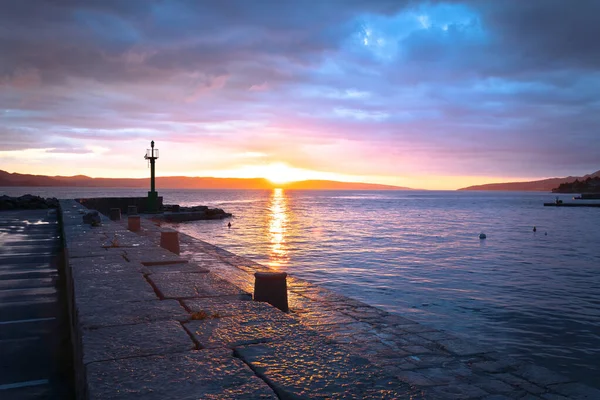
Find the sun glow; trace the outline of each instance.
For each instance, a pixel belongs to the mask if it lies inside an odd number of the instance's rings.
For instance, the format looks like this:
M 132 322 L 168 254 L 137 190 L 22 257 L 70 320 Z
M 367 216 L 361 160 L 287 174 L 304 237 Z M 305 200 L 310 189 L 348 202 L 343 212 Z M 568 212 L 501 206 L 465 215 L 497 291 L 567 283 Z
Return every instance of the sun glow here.
M 283 163 L 274 163 L 264 167 L 264 171 L 262 175 L 267 179 L 273 183 L 282 184 L 294 181 L 305 179 L 301 169 L 292 168 L 287 165 Z

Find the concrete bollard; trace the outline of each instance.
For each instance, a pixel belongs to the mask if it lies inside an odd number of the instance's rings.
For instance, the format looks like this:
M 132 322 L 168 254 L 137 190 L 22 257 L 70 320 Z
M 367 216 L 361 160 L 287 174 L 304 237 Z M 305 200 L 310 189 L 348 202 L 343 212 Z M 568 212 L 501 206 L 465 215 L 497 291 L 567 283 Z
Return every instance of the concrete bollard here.
M 121 219 L 121 209 L 119 208 L 110 208 L 109 214 L 109 218 L 113 221 L 120 221 Z
M 128 216 L 128 230 L 135 232 L 137 232 L 141 230 L 141 224 L 140 217 L 138 216 Z
M 180 254 L 180 248 L 179 244 L 178 231 L 161 231 L 160 246 L 178 255 Z
M 129 205 L 127 209 L 127 214 L 130 215 L 138 215 L 137 206 L 133 205 Z
M 284 312 L 289 312 L 288 303 L 286 278 L 288 273 L 282 272 L 256 272 L 255 275 L 254 300 L 267 302 L 277 308 Z

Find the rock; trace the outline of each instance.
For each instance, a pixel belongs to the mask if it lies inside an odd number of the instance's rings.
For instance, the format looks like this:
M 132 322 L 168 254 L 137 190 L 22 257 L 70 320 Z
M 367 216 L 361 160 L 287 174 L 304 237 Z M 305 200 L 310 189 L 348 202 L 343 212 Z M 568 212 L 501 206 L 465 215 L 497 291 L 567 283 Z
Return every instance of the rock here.
M 45 199 L 41 197 L 32 195 L 31 194 L 27 194 L 19 197 L 11 197 L 6 195 L 0 196 L 0 210 L 25 209 L 39 209 L 58 208 L 58 200 L 55 198 L 51 198 Z
M 0 210 L 10 210 L 15 208 L 15 203 L 14 199 L 8 196 L 4 195 L 0 197 Z
M 92 210 L 83 215 L 83 222 L 87 224 L 91 224 L 92 226 L 96 226 L 101 225 L 101 218 L 99 212 L 95 210 Z
M 171 204 L 166 204 L 161 208 L 164 213 L 162 217 L 157 216 L 155 219 L 162 219 L 168 222 L 180 222 L 200 220 L 210 220 L 221 219 L 229 217 L 233 217 L 231 213 L 226 213 L 223 209 L 217 208 L 210 208 L 207 206 L 200 205 L 187 207 L 183 207 Z
M 196 212 L 201 211 L 205 211 L 209 210 L 208 206 L 194 206 L 190 207 L 182 207 L 181 210 L 184 211 L 191 211 Z

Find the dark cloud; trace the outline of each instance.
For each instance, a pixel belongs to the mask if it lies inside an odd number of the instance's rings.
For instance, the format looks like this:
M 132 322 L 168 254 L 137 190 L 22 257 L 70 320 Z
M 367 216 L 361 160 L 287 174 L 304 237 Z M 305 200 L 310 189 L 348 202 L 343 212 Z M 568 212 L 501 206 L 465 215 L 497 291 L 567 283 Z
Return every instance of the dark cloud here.
M 570 68 L 592 70 L 600 69 L 600 43 L 597 39 L 600 35 L 600 25 L 597 18 L 600 13 L 600 2 L 593 0 L 583 0 L 575 2 L 567 2 L 559 0 L 524 1 L 512 0 L 507 2 L 487 2 L 481 9 L 483 22 L 494 32 L 503 47 L 505 55 L 511 55 L 519 60 L 518 70 L 529 66 L 535 69 L 560 68 Z

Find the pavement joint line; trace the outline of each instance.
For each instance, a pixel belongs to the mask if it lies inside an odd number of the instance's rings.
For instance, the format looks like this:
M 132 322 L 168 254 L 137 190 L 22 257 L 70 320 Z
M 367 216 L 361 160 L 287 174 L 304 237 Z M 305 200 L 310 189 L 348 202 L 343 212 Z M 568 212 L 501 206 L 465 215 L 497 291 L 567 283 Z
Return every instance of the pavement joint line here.
M 16 324 L 21 323 L 41 322 L 46 321 L 54 320 L 57 318 L 55 317 L 47 317 L 45 318 L 25 319 L 24 320 L 4 321 L 0 321 L 0 325 Z
M 28 387 L 35 386 L 44 385 L 49 383 L 49 379 L 43 379 L 39 380 L 33 380 L 29 381 L 6 384 L 0 385 L 0 391 L 3 390 L 8 390 L 12 389 Z
M 200 343 L 193 333 L 193 332 L 190 331 L 184 322 L 180 321 L 180 323 L 182 327 L 186 333 L 190 338 L 194 344 L 195 348 L 195 350 L 200 350 L 204 348 Z

